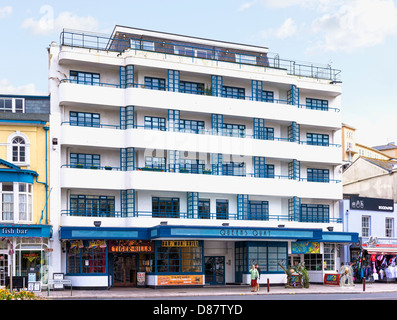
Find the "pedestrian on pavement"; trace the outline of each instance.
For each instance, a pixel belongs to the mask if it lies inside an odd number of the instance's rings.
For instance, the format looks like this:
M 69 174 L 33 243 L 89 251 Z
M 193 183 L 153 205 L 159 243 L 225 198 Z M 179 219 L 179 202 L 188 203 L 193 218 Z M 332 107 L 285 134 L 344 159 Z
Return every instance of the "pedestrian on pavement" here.
M 260 285 L 259 286 L 259 281 L 261 273 L 260 269 L 258 264 L 256 264 L 256 268 L 258 272 L 257 287 L 256 286 L 257 291 L 259 291 Z
M 250 268 L 251 280 L 251 285 L 252 289 L 251 292 L 256 292 L 257 288 L 257 280 L 259 276 L 258 271 L 253 263 L 251 270 Z

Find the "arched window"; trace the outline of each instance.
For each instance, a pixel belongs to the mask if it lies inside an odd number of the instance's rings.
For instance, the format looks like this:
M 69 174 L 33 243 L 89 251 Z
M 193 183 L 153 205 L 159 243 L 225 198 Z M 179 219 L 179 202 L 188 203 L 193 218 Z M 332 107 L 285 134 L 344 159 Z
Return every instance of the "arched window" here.
M 12 161 L 15 162 L 25 162 L 26 160 L 26 145 L 25 140 L 21 137 L 15 137 L 12 141 Z

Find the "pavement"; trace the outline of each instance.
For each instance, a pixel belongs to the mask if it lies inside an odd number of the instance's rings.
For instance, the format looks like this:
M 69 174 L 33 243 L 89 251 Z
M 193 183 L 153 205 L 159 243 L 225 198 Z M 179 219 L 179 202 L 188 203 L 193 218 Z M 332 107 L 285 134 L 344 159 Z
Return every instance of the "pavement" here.
M 202 296 L 234 296 L 243 295 L 247 296 L 264 295 L 291 294 L 330 294 L 353 293 L 366 293 L 397 292 L 397 282 L 385 283 L 375 283 L 357 284 L 353 286 L 340 287 L 335 285 L 314 284 L 310 284 L 310 288 L 286 288 L 281 285 L 269 285 L 269 291 L 266 285 L 261 285 L 260 292 L 251 292 L 251 288 L 247 285 L 206 286 L 199 288 L 163 288 L 159 289 L 147 288 L 114 288 L 98 290 L 87 290 L 72 288 L 67 288 L 64 290 L 55 290 L 36 292 L 36 296 L 51 300 L 72 299 L 90 300 L 103 299 L 110 300 L 142 298 L 161 299 L 165 297 L 182 297 L 193 296 L 197 297 Z

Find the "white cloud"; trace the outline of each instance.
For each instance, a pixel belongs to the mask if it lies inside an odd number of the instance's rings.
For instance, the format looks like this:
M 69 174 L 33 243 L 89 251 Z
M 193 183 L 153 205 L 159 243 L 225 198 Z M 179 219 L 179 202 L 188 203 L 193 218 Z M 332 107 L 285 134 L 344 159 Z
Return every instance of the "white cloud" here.
M 278 38 L 284 39 L 292 36 L 296 34 L 298 29 L 298 28 L 295 22 L 290 18 L 289 18 L 287 19 L 286 19 L 279 29 L 277 29 L 275 33 Z
M 0 7 L 0 19 L 4 18 L 12 14 L 13 8 L 11 6 L 7 6 L 5 7 Z
M 65 11 L 60 13 L 57 17 L 55 17 L 53 8 L 49 5 L 45 5 L 40 8 L 41 18 L 29 18 L 23 21 L 22 28 L 28 29 L 34 34 L 39 35 L 43 35 L 50 34 L 54 32 L 60 32 L 64 28 L 74 29 L 88 31 L 98 31 L 98 26 L 99 24 L 97 20 L 91 16 L 82 17 L 70 12 Z
M 0 94 L 5 94 L 26 95 L 46 95 L 46 93 L 38 90 L 35 88 L 35 84 L 32 84 L 32 83 L 20 86 L 14 86 L 10 83 L 8 79 L 2 78 L 4 79 L 0 79 Z
M 322 36 L 310 50 L 337 51 L 351 52 L 358 48 L 365 47 L 370 47 L 384 42 L 387 36 L 397 36 L 397 8 L 392 0 L 355 0 L 349 2 L 333 12 L 325 14 L 313 21 L 311 31 L 316 35 Z

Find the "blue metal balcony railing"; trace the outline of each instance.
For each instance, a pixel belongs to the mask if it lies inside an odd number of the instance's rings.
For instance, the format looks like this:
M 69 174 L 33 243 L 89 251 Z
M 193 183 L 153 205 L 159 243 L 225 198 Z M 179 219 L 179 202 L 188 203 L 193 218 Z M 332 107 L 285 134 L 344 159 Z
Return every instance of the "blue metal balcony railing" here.
M 128 215 L 119 211 L 84 210 L 61 210 L 61 214 L 66 216 L 87 217 L 110 218 L 138 218 L 142 217 L 159 218 L 192 219 L 199 220 L 244 220 L 267 221 L 292 221 L 306 223 L 342 223 L 342 218 L 316 217 L 302 217 L 294 220 L 293 218 L 286 215 L 270 215 L 266 213 L 247 213 L 243 214 L 235 213 L 227 213 L 199 212 L 194 214 L 185 212 L 163 212 L 141 211 L 136 211 L 132 214 Z
M 219 62 L 236 64 L 241 66 L 246 65 L 261 67 L 265 69 L 269 68 L 285 70 L 290 75 L 319 79 L 328 80 L 332 83 L 340 82 L 341 71 L 333 68 L 329 65 L 325 65 L 302 62 L 286 59 L 281 59 L 278 54 L 264 53 L 255 55 L 248 52 L 238 52 L 233 49 L 209 46 L 191 45 L 176 41 L 169 41 L 165 39 L 162 41 L 144 40 L 132 37 L 128 39 L 114 38 L 108 35 L 91 33 L 80 31 L 64 29 L 60 35 L 60 44 L 64 46 L 92 49 L 99 51 L 112 51 L 121 53 L 129 49 L 134 52 L 141 51 L 148 51 L 162 54 L 166 57 L 168 55 L 174 55 L 183 56 L 191 58 L 193 62 L 197 59 L 205 59 Z
M 340 108 L 329 107 L 317 108 L 311 105 L 307 104 L 297 104 L 293 105 L 290 101 L 281 99 L 266 99 L 264 98 L 258 102 L 264 102 L 269 103 L 291 105 L 303 109 L 315 110 L 320 111 L 327 111 L 340 112 Z M 123 88 L 121 85 L 108 83 L 98 82 L 93 84 L 91 81 L 86 81 L 67 79 L 62 79 L 60 83 L 70 83 L 102 87 Z M 153 90 L 164 91 L 170 91 L 174 92 L 174 90 L 170 89 L 168 85 L 160 87 L 157 85 L 152 85 L 144 84 L 134 83 L 127 86 L 127 88 L 137 88 Z M 258 101 L 257 98 L 249 95 L 240 95 L 220 94 L 222 98 L 243 100 L 254 101 Z M 179 90 L 180 94 L 181 93 L 200 95 L 212 96 L 212 92 L 210 88 L 204 92 L 201 90 Z

